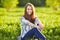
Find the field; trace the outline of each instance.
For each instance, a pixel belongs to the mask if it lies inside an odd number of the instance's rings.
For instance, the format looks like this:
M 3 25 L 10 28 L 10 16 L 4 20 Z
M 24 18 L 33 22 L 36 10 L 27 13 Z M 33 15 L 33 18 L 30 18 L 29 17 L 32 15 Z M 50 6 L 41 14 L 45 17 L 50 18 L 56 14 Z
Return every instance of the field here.
M 20 18 L 23 14 L 24 13 L 23 10 L 24 12 L 24 7 L 19 7 L 21 8 L 15 8 L 8 11 L 7 12 L 5 8 L 0 8 L 0 40 L 18 40 L 16 39 L 20 34 L 21 29 L 20 22 Z M 35 10 L 36 8 L 36 13 L 37 17 L 41 20 L 45 27 L 43 31 L 41 32 L 50 40 L 60 40 L 60 9 L 56 10 L 51 9 L 53 8 L 41 7 L 36 7 Z

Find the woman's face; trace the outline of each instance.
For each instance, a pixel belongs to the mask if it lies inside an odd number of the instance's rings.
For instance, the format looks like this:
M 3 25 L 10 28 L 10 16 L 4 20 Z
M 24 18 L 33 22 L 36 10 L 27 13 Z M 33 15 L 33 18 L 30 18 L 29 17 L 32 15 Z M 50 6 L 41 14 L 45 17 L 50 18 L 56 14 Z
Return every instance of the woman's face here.
M 31 6 L 27 6 L 27 10 L 26 10 L 28 15 L 31 15 L 32 14 L 32 10 Z

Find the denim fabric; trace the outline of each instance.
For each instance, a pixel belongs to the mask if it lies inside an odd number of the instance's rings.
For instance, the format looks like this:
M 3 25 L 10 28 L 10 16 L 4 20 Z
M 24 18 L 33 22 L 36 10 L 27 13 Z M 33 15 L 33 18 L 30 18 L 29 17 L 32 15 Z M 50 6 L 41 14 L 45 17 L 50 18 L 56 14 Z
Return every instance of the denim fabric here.
M 26 39 L 30 37 L 33 36 L 31 37 L 35 36 L 35 38 L 40 38 L 42 40 L 46 40 L 46 38 L 40 31 L 39 32 L 37 28 L 34 28 L 32 29 L 26 33 L 26 35 L 22 38 L 20 39 L 23 40 L 28 40 Z

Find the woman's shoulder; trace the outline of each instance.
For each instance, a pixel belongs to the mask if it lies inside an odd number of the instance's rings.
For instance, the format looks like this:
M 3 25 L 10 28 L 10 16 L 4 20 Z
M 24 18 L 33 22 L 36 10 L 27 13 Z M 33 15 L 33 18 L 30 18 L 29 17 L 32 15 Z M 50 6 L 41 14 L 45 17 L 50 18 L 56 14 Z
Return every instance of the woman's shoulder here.
M 37 22 L 41 21 L 40 18 L 36 17 L 35 18 L 36 23 Z
M 35 19 L 36 20 L 40 19 L 36 16 Z
M 25 19 L 23 15 L 22 17 L 19 18 L 21 19 Z

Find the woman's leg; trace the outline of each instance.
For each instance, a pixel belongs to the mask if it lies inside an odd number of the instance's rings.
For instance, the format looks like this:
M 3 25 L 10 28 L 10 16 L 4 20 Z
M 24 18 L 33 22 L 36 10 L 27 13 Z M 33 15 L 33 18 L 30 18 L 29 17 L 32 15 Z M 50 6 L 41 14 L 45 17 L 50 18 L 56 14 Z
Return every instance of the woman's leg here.
M 23 38 L 20 39 L 22 40 L 26 40 L 28 38 L 33 37 L 34 33 L 32 28 L 31 30 L 27 32 Z
M 39 38 L 43 40 L 47 40 L 45 36 L 40 32 L 42 31 L 40 31 L 36 28 L 34 28 L 34 32 L 35 38 Z
M 32 29 L 26 33 L 26 35 L 20 40 L 27 40 L 25 39 L 34 35 L 36 36 L 34 37 L 41 38 L 43 40 L 47 39 L 46 38 L 41 32 L 39 32 L 37 28 L 34 28 Z

